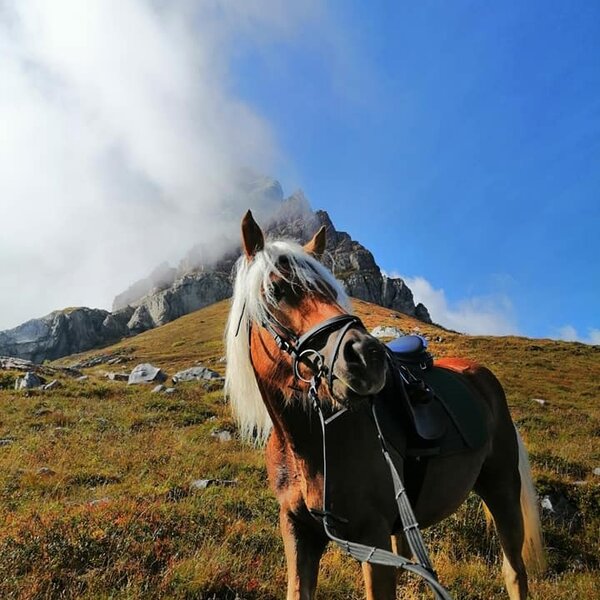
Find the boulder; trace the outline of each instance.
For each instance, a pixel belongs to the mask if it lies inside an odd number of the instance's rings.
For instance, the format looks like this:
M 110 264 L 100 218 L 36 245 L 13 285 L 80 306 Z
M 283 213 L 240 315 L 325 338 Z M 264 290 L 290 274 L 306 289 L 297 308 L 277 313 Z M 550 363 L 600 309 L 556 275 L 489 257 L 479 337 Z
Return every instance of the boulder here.
M 217 440 L 222 443 L 231 441 L 233 438 L 232 434 L 230 431 L 222 429 L 216 429 L 211 432 L 211 436 Z
M 167 375 L 159 368 L 147 363 L 143 363 L 136 366 L 129 375 L 128 380 L 128 385 L 147 383 L 162 383 L 167 379 Z
M 42 379 L 33 372 L 29 371 L 22 378 L 18 378 L 15 382 L 15 390 L 31 389 L 40 387 L 44 383 Z
M 206 380 L 219 380 L 224 378 L 220 374 L 204 366 L 199 365 L 180 371 L 173 376 L 172 379 L 175 384 L 183 381 Z

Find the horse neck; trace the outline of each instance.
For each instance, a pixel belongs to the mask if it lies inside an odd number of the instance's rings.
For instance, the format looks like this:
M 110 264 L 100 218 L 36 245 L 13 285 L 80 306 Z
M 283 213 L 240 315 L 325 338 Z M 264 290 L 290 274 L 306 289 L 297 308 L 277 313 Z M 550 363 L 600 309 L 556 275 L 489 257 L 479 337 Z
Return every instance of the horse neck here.
M 309 409 L 302 400 L 287 401 L 282 390 L 275 387 L 263 384 L 259 380 L 259 387 L 273 424 L 273 433 L 280 442 L 285 444 L 297 455 L 306 459 L 312 456 L 322 457 L 321 442 L 321 430 L 318 417 L 314 411 Z

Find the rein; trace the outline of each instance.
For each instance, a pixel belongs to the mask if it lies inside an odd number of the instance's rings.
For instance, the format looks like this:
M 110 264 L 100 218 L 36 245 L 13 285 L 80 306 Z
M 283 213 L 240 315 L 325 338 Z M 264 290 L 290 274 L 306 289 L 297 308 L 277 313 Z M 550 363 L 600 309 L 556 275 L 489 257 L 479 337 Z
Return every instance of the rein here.
M 331 529 L 335 527 L 331 521 L 348 522 L 329 511 L 327 497 L 327 455 L 326 432 L 327 425 L 339 417 L 349 409 L 344 407 L 325 419 L 319 399 L 319 388 L 323 377 L 327 377 L 330 391 L 334 377 L 334 365 L 346 333 L 353 325 L 362 325 L 361 319 L 353 315 L 344 314 L 326 320 L 310 329 L 299 337 L 271 315 L 269 320 L 261 324 L 271 335 L 280 349 L 291 356 L 294 376 L 309 385 L 309 398 L 319 417 L 322 431 L 323 457 L 323 509 L 308 509 L 312 515 L 322 520 L 324 531 L 328 538 L 357 560 L 364 562 L 405 569 L 422 577 L 434 593 L 436 600 L 452 600 L 451 596 L 439 582 L 430 560 L 417 522 L 401 478 L 390 456 L 378 419 L 374 402 L 370 400 L 371 410 L 382 452 L 391 474 L 395 497 L 404 533 L 412 553 L 417 557 L 417 562 L 383 549 L 345 540 L 336 536 Z M 338 332 L 329 364 L 320 352 L 309 346 L 311 341 L 327 332 L 331 333 Z M 310 379 L 303 378 L 300 374 L 298 368 L 299 363 L 313 356 L 312 375 Z

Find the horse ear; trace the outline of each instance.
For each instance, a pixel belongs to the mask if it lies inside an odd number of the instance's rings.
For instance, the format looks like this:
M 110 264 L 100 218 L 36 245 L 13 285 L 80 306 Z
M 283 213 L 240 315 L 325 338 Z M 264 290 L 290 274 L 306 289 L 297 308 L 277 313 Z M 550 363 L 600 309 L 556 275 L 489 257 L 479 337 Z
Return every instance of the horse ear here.
M 256 253 L 264 248 L 264 236 L 262 231 L 254 219 L 250 210 L 248 210 L 243 219 L 241 224 L 243 245 L 245 253 L 248 259 L 252 259 Z
M 308 253 L 313 255 L 317 258 L 321 258 L 325 250 L 326 246 L 326 230 L 325 226 L 321 226 L 321 227 L 315 234 L 311 240 L 304 246 L 304 250 Z

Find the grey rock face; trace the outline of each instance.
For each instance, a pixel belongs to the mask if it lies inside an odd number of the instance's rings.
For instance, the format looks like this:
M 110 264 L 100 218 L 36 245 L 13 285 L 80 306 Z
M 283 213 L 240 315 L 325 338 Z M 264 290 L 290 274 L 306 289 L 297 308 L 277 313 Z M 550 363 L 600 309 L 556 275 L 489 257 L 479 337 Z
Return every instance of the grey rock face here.
M 13 329 L 0 332 L 0 354 L 30 360 L 37 363 L 47 359 L 52 360 L 67 355 L 82 352 L 89 349 L 114 342 L 126 334 L 127 330 L 119 330 L 115 327 L 108 328 L 103 325 L 109 315 L 107 311 L 99 309 L 80 308 L 61 311 L 56 311 L 42 318 L 31 320 Z
M 209 272 L 185 275 L 179 279 L 169 288 L 141 299 L 128 325 L 129 330 L 138 332 L 167 323 L 179 317 L 231 296 L 233 288 L 228 274 L 216 272 Z
M 162 383 L 167 379 L 167 375 L 159 368 L 147 363 L 143 363 L 136 366 L 129 375 L 128 381 L 128 385 L 147 383 Z
M 171 267 L 165 262 L 158 266 L 147 278 L 137 281 L 122 293 L 116 296 L 113 302 L 113 312 L 125 309 L 141 297 L 158 292 L 169 287 L 175 280 L 177 276 L 177 269 Z

